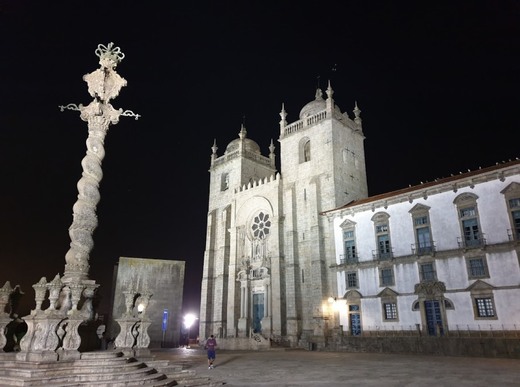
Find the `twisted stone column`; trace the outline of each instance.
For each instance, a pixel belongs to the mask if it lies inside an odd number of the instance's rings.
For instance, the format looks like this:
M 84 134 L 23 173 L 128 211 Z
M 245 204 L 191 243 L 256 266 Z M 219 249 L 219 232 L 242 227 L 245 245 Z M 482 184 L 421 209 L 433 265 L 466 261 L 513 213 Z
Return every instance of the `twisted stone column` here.
M 79 105 L 78 109 L 81 113 L 81 119 L 88 123 L 88 137 L 86 141 L 87 151 L 81 163 L 83 171 L 82 176 L 77 184 L 78 192 L 78 198 L 73 207 L 73 222 L 69 229 L 69 234 L 71 239 L 70 248 L 65 257 L 66 263 L 63 281 L 69 283 L 88 279 L 90 253 L 94 245 L 92 235 L 98 224 L 96 208 L 100 198 L 99 185 L 103 175 L 101 164 L 105 155 L 104 140 L 110 125 L 118 123 L 119 117 L 123 113 L 122 109 L 117 110 L 113 108 L 109 101 L 117 96 L 121 88 L 127 84 L 126 80 L 118 75 L 115 69 L 118 63 L 124 58 L 124 54 L 110 43 L 107 47 L 99 45 L 96 53 L 100 58 L 100 68 L 93 72 L 84 76 L 84 80 L 88 83 L 89 94 L 95 99 L 87 106 Z

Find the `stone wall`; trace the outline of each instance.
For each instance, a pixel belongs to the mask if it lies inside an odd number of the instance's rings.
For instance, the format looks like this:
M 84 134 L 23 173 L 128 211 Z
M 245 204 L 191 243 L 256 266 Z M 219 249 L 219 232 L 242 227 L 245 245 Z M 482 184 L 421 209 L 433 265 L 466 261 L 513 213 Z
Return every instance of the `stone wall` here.
M 343 336 L 334 343 L 329 343 L 325 350 L 335 351 L 381 353 L 411 354 L 426 355 L 458 356 L 481 357 L 504 358 L 511 358 L 520 359 L 520 338 L 498 337 L 468 337 L 464 338 L 458 337 L 365 337 Z

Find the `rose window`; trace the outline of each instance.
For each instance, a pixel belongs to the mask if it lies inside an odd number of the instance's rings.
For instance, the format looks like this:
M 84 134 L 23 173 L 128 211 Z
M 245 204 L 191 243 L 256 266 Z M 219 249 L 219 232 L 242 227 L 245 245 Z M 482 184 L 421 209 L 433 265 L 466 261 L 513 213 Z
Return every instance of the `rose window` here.
M 255 215 L 252 226 L 253 236 L 259 239 L 265 239 L 270 232 L 271 222 L 269 219 L 269 215 L 261 212 L 256 216 Z

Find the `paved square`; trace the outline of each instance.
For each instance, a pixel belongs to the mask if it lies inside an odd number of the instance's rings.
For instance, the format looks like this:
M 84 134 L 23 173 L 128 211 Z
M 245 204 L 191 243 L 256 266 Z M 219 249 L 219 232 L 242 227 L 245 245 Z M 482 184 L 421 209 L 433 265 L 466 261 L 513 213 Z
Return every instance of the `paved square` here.
M 214 369 L 208 370 L 206 353 L 200 348 L 184 349 L 157 349 L 152 353 L 159 359 L 168 359 L 175 363 L 183 363 L 188 368 L 196 371 L 198 375 L 211 377 L 212 381 L 221 382 L 230 387 L 261 386 L 328 386 L 375 386 L 396 387 L 411 386 L 424 387 L 455 386 L 459 387 L 468 386 L 501 386 L 520 386 L 520 359 L 506 359 L 412 355 L 330 352 L 319 352 L 300 350 L 276 350 L 255 352 L 218 350 Z

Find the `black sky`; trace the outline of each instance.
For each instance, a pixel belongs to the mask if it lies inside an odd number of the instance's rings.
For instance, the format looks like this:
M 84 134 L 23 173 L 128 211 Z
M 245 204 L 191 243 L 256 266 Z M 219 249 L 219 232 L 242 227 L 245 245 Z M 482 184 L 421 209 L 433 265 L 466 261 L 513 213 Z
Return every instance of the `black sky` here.
M 211 147 L 215 138 L 221 155 L 229 142 L 237 137 L 244 117 L 249 137 L 258 142 L 265 156 L 272 138 L 277 146 L 280 104 L 285 103 L 289 122 L 295 121 L 301 108 L 314 98 L 315 88 L 331 80 L 339 108 L 351 112 L 357 100 L 363 119 L 369 192 L 374 195 L 518 157 L 520 89 L 520 3 L 516 1 L 329 1 L 325 2 L 277 1 L 147 2 L 109 1 L 42 1 L 0 0 L 0 243 L 0 287 L 7 280 L 20 285 L 32 300 L 32 285 L 45 275 L 49 279 L 62 272 L 70 240 L 68 235 L 88 130 L 76 111 L 60 112 L 57 106 L 72 103 L 87 105 L 91 100 L 82 76 L 97 69 L 96 45 L 114 42 L 126 56 L 117 70 L 129 83 L 111 104 L 143 115 L 138 121 L 124 117 L 108 131 L 98 210 L 99 225 L 94 235 L 95 247 L 91 255 L 91 277 L 101 284 L 102 310 L 107 308 L 113 266 L 120 256 L 186 260 L 185 311 L 198 312 L 205 237 Z

